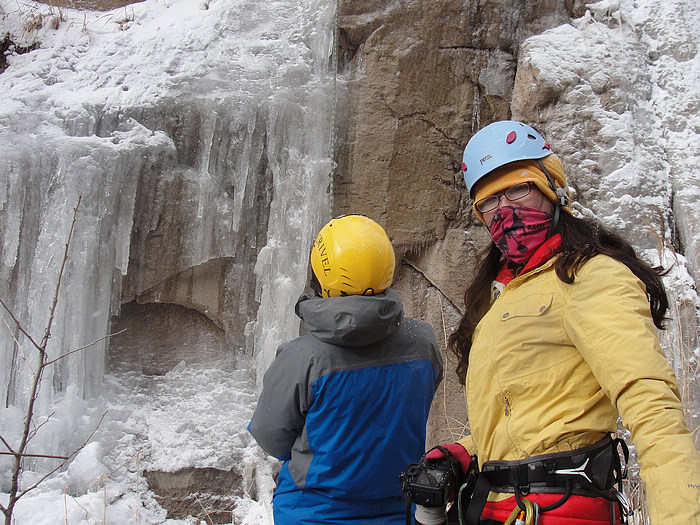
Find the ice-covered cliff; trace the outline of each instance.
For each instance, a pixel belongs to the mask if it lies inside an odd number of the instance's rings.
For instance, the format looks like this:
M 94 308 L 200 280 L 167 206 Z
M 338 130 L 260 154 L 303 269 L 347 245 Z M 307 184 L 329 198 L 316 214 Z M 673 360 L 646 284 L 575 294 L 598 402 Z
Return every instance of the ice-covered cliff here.
M 295 336 L 299 325 L 287 315 L 306 282 L 306 260 L 313 235 L 330 213 L 331 129 L 336 86 L 331 59 L 335 5 L 325 1 L 152 1 L 104 12 L 74 10 L 30 2 L 0 2 L 0 36 L 8 59 L 0 80 L 0 295 L 26 332 L 40 339 L 45 329 L 73 210 L 81 196 L 48 350 L 50 360 L 98 340 L 93 346 L 65 357 L 46 369 L 35 411 L 37 424 L 48 421 L 32 440 L 31 453 L 65 455 L 87 438 L 104 407 L 112 407 L 88 448 L 66 482 L 75 497 L 85 493 L 102 471 L 94 462 L 111 466 L 138 453 L 153 486 L 157 472 L 215 468 L 227 481 L 214 477 L 208 487 L 255 476 L 240 457 L 251 444 L 245 428 L 254 399 L 256 368 L 265 369 L 281 340 Z M 16 447 L 37 355 L 7 313 L 0 332 L 0 373 L 3 437 Z M 30 471 L 52 468 L 52 460 L 28 460 L 23 486 L 35 479 Z M 157 394 L 159 380 L 177 391 L 172 398 L 183 405 L 172 407 Z M 9 490 L 9 456 L 1 456 L 0 492 Z M 133 395 L 126 410 L 113 404 L 125 390 Z M 134 442 L 119 450 L 116 443 L 129 434 Z M 100 339 L 125 327 L 127 331 L 110 339 Z M 170 381 L 189 383 L 179 390 Z
M 101 520 L 129 523 L 193 523 L 193 518 L 167 519 L 165 509 L 180 517 L 204 511 L 236 523 L 268 523 L 273 464 L 256 449 L 244 429 L 255 401 L 256 380 L 271 360 L 276 346 L 299 331 L 292 307 L 307 278 L 306 260 L 313 234 L 332 213 L 363 212 L 384 224 L 400 256 L 395 284 L 410 315 L 430 320 L 439 335 L 449 334 L 460 312 L 461 296 L 486 235 L 474 219 L 459 173 L 460 152 L 473 132 L 492 120 L 514 117 L 539 127 L 562 158 L 577 201 L 576 213 L 593 216 L 629 235 L 646 259 L 672 268 L 666 279 L 676 310 L 664 344 L 682 377 L 687 398 L 698 407 L 697 356 L 700 225 L 695 207 L 700 189 L 698 14 L 694 0 L 604 0 L 597 2 L 457 2 L 453 0 L 363 1 L 148 0 L 105 12 L 60 8 L 38 3 L 0 0 L 0 37 L 7 61 L 0 83 L 0 295 L 30 334 L 43 333 L 74 205 L 82 196 L 49 350 L 54 357 L 126 327 L 127 331 L 68 357 L 51 368 L 42 385 L 33 453 L 64 453 L 80 445 L 106 409 L 108 413 L 90 443 L 68 467 L 26 498 L 17 510 L 18 524 L 88 523 Z M 24 359 L 31 349 L 5 313 L 0 329 L 0 434 L 11 441 L 19 435 L 31 372 Z M 462 433 L 467 422 L 462 394 L 449 373 L 433 411 L 430 440 L 440 441 Z M 23 482 L 30 485 L 51 461 L 29 461 Z M 0 502 L 7 488 L 9 459 L 0 455 Z M 193 499 L 192 486 L 207 488 Z

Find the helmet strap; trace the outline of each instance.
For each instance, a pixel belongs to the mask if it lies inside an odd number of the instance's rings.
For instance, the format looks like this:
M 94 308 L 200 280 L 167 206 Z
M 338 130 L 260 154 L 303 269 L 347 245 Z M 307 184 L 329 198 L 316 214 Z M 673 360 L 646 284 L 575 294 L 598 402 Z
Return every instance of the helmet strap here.
M 316 275 L 312 270 L 311 274 L 312 274 L 309 286 L 314 291 L 317 296 L 321 297 L 322 295 L 322 289 L 319 281 Z
M 550 229 L 550 236 L 556 233 L 558 229 L 559 219 L 562 207 L 569 205 L 569 199 L 567 194 L 568 184 L 563 188 L 557 187 L 552 177 L 542 161 L 538 158 L 537 162 L 544 173 L 550 187 L 554 192 L 557 197 L 553 218 L 552 225 Z
M 555 208 L 549 236 L 550 237 L 557 233 L 558 231 L 559 220 L 561 211 L 561 206 L 557 201 Z

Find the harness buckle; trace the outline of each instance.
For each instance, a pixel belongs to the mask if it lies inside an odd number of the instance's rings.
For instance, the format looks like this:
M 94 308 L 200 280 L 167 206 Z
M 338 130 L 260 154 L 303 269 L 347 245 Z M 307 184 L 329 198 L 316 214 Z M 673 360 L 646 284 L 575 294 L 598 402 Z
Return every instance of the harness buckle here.
M 555 473 L 556 467 L 556 461 L 553 459 L 549 459 L 542 462 L 543 466 L 547 474 L 551 475 Z
M 515 471 L 516 478 L 514 486 L 516 486 L 518 490 L 523 496 L 527 496 L 530 492 L 529 468 L 532 468 L 528 465 L 520 465 Z

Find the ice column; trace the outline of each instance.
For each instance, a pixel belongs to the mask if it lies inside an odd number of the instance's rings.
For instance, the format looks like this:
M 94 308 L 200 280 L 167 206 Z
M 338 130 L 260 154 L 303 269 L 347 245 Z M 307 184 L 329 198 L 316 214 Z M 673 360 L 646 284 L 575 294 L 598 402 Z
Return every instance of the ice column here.
M 329 217 L 330 199 L 328 192 L 332 163 L 330 143 L 334 99 L 335 79 L 330 63 L 335 19 L 335 2 L 316 1 L 305 6 L 308 27 L 303 30 L 309 47 L 309 71 L 290 71 L 289 75 L 299 75 L 305 89 L 279 91 L 271 104 L 270 113 L 268 153 L 269 165 L 273 175 L 273 196 L 270 213 L 267 243 L 260 252 L 255 270 L 257 278 L 257 295 L 260 305 L 255 326 L 251 327 L 257 360 L 258 385 L 261 385 L 262 375 L 273 359 L 278 344 L 298 336 L 299 320 L 294 313 L 294 306 L 307 281 L 308 259 L 314 235 Z

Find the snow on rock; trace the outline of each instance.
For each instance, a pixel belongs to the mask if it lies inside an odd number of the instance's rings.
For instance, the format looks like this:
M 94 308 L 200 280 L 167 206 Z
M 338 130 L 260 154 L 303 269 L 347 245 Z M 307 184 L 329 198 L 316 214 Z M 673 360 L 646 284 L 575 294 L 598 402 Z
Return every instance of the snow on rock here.
M 586 16 L 526 40 L 522 45 L 513 103 L 514 116 L 538 124 L 566 165 L 581 215 L 598 216 L 607 225 L 624 232 L 642 249 L 657 247 L 659 235 L 683 250 L 691 273 L 697 279 L 700 268 L 700 226 L 694 208 L 700 189 L 700 143 L 697 139 L 699 95 L 695 87 L 700 76 L 697 27 L 700 19 L 692 4 L 683 1 L 661 2 L 650 0 L 637 2 L 605 0 L 589 5 Z

